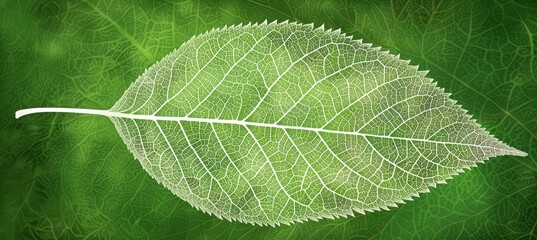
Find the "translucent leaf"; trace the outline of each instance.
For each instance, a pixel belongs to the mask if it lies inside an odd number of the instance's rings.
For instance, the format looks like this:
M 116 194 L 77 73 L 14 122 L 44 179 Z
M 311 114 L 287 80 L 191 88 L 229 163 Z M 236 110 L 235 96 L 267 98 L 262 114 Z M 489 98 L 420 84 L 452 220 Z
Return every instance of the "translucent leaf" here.
M 55 108 L 28 109 L 17 112 L 17 117 L 36 112 L 72 112 L 104 115 L 110 117 L 124 142 L 152 177 L 193 206 L 221 218 L 256 224 L 276 225 L 350 215 L 394 207 L 463 171 L 492 157 L 504 155 L 527 156 L 522 152 L 510 147 L 493 137 L 478 124 L 422 71 L 396 56 L 335 31 L 294 23 L 265 23 L 227 27 L 214 30 L 193 38 L 152 66 L 134 82 L 116 104 L 109 111 L 99 110 Z

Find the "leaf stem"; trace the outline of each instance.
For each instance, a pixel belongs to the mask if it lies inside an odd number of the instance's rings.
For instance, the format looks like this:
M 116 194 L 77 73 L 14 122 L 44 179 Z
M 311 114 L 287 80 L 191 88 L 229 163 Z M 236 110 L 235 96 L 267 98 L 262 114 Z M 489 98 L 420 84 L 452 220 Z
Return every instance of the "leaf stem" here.
M 99 115 L 111 117 L 112 113 L 106 110 L 89 109 L 75 108 L 30 108 L 28 109 L 24 109 L 16 111 L 15 116 L 16 119 L 19 119 L 21 117 L 32 114 L 39 113 L 73 113 L 84 114 Z

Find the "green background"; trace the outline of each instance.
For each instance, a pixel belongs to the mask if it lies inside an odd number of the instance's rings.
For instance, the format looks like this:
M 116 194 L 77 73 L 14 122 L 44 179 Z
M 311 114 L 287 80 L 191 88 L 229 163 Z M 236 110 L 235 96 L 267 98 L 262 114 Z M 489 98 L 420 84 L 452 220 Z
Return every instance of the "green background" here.
M 498 238 L 523 239 L 537 238 L 537 1 L 430 1 L 295 1 L 277 2 L 252 0 L 240 1 L 143 1 L 139 0 L 101 1 L 22 1 L 0 0 L 0 237 L 29 239 L 118 238 L 182 239 L 187 238 L 215 239 L 302 238 L 329 239 L 361 238 L 408 239 Z M 223 25 L 262 21 L 266 19 L 298 21 L 335 28 L 398 54 L 425 69 L 430 70 L 429 75 L 493 134 L 508 144 L 529 153 L 528 157 L 497 157 L 451 180 L 428 193 L 395 209 L 333 220 L 324 220 L 274 228 L 255 226 L 218 219 L 195 209 L 152 180 L 128 150 L 107 117 L 67 114 L 43 114 L 14 119 L 15 110 L 32 107 L 70 107 L 108 109 L 146 68 L 193 36 Z

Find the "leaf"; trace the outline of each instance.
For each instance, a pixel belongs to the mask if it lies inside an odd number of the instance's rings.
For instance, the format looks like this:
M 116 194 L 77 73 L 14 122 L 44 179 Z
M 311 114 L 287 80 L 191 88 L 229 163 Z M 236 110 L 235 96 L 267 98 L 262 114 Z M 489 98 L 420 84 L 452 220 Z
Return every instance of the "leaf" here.
M 51 108 L 18 110 L 16 117 L 38 112 L 70 112 L 105 115 L 110 118 L 129 149 L 150 175 L 178 196 L 197 208 L 221 218 L 263 225 L 276 225 L 350 215 L 394 207 L 463 171 L 492 157 L 504 155 L 525 156 L 527 154 L 498 141 L 478 124 L 422 71 L 396 56 L 336 31 L 295 23 L 266 23 L 226 27 L 214 30 L 193 38 L 145 71 L 110 110 Z

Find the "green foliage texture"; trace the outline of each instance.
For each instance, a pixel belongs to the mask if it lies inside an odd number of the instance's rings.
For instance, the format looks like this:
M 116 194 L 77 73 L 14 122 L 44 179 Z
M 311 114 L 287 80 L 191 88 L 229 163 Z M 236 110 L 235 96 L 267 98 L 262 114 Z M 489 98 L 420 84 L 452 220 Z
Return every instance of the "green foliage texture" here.
M 288 239 L 306 238 L 323 239 L 371 238 L 377 239 L 490 238 L 528 239 L 537 237 L 537 61 L 537 1 L 363 1 L 354 3 L 350 1 L 154 1 L 13 1 L 3 0 L 0 4 L 0 184 L 0 235 L 8 239 L 94 239 L 139 238 L 162 239 L 244 239 L 265 238 Z M 336 28 L 395 53 L 430 71 L 427 77 L 432 77 L 490 132 L 506 143 L 528 153 L 528 157 L 497 157 L 451 180 L 416 199 L 390 211 L 375 212 L 350 218 L 329 219 L 273 228 L 226 221 L 196 210 L 153 180 L 123 144 L 112 124 L 106 117 L 65 114 L 42 114 L 14 120 L 14 112 L 20 108 L 53 106 L 108 109 L 145 69 L 190 38 L 215 27 L 251 22 L 261 22 L 265 20 L 296 21 Z

